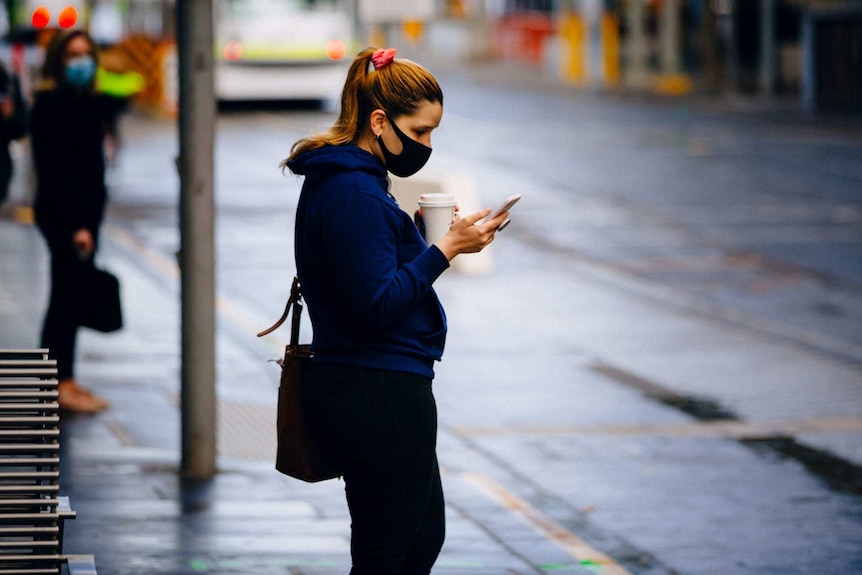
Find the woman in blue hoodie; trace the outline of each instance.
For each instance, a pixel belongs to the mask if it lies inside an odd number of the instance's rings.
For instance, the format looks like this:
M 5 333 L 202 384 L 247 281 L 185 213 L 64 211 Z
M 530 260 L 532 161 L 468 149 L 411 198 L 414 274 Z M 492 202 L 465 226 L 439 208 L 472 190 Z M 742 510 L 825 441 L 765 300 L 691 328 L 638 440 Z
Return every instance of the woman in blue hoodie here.
M 423 575 L 429 573 L 442 547 L 445 529 L 443 496 L 436 456 L 437 413 L 432 390 L 433 364 L 442 357 L 446 333 L 446 317 L 432 285 L 459 253 L 479 252 L 490 243 L 507 214 L 474 226 L 490 212 L 485 210 L 454 220 L 449 232 L 435 244 L 428 246 L 410 216 L 399 208 L 389 189 L 388 171 L 403 178 L 418 172 L 430 156 L 431 133 L 441 123 L 443 94 L 434 77 L 424 68 L 410 60 L 395 59 L 395 49 L 365 49 L 352 63 L 342 92 L 339 118 L 327 132 L 299 140 L 284 163 L 293 173 L 305 176 L 296 216 L 295 251 L 297 270 L 313 327 L 313 359 L 306 405 L 313 432 L 326 452 L 342 466 L 352 524 L 352 575 L 381 574 Z

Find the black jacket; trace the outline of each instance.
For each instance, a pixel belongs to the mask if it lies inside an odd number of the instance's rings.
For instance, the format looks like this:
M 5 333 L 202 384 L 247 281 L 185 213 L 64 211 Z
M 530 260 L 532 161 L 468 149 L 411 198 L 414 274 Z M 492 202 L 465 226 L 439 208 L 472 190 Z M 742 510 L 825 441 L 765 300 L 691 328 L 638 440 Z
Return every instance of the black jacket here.
M 26 133 L 28 108 L 21 93 L 20 85 L 16 76 L 8 71 L 5 66 L 0 65 L 0 93 L 5 98 L 11 98 L 14 105 L 14 111 L 11 117 L 7 118 L 0 117 L 0 203 L 4 200 L 8 192 L 8 186 L 12 176 L 13 165 L 9 151 L 10 142 L 22 137 Z
M 75 92 L 65 86 L 54 90 L 37 92 L 30 116 L 31 142 L 37 180 L 37 188 L 34 208 L 36 221 L 48 241 L 69 241 L 77 230 L 85 228 L 96 236 L 102 221 L 107 198 L 105 180 L 104 135 L 113 127 L 118 108 L 111 98 L 95 94 Z

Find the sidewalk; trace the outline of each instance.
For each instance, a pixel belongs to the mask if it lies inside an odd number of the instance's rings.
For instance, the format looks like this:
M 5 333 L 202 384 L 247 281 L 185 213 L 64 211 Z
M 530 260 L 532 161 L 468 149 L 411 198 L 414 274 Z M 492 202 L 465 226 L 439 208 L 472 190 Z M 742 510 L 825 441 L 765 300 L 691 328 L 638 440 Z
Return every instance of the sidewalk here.
M 178 476 L 179 444 L 177 305 L 174 290 L 147 276 L 115 240 L 123 235 L 113 229 L 103 247 L 102 261 L 122 278 L 127 329 L 110 336 L 81 330 L 77 377 L 113 403 L 109 410 L 96 416 L 63 415 L 61 447 L 61 493 L 69 496 L 79 518 L 66 528 L 66 552 L 95 553 L 99 574 L 163 574 L 230 573 L 328 575 L 345 573 L 349 564 L 349 519 L 343 500 L 343 483 L 338 480 L 309 485 L 282 476 L 273 470 L 277 366 L 235 360 L 246 351 L 238 348 L 223 326 L 219 338 L 219 474 L 210 482 L 185 481 Z M 47 284 L 45 250 L 35 227 L 0 219 L 0 278 L 0 347 L 35 347 Z M 483 530 L 458 512 L 459 506 L 475 506 L 476 491 L 465 477 L 450 475 L 446 478 L 449 509 L 448 543 L 434 574 L 498 575 L 535 572 L 522 557 L 514 557 Z M 503 519 L 512 523 L 506 529 L 537 556 L 557 558 L 559 573 L 590 573 L 572 563 L 571 557 L 515 518 Z
M 815 359 L 791 346 L 701 316 L 621 278 L 574 263 L 581 278 L 574 294 L 561 276 L 567 270 L 543 271 L 545 303 L 528 299 L 535 275 L 514 265 L 530 258 L 511 243 L 499 268 L 510 294 L 493 294 L 480 286 L 485 281 L 469 293 L 458 289 L 459 277 L 439 287 L 456 322 L 451 334 L 456 348 L 440 367 L 440 379 L 455 384 L 475 380 L 483 408 L 451 402 L 451 392 L 441 391 L 440 450 L 447 496 L 448 536 L 434 575 L 621 574 L 668 574 L 678 572 L 619 535 L 634 532 L 699 566 L 691 573 L 721 568 L 721 563 L 675 545 L 667 502 L 643 500 L 639 513 L 616 498 L 644 491 L 639 462 L 675 461 L 682 484 L 668 483 L 673 498 L 702 497 L 698 492 L 683 494 L 720 470 L 734 490 L 734 515 L 762 535 L 794 523 L 762 515 L 752 503 L 760 497 L 749 473 L 770 477 L 780 498 L 807 497 L 814 484 L 803 480 L 791 466 L 762 463 L 744 448 L 734 449 L 725 437 L 790 433 L 862 465 L 858 388 L 853 368 Z M 277 368 L 262 361 L 264 347 L 277 357 L 276 343 L 254 343 L 247 331 L 237 338 L 245 313 L 222 304 L 219 313 L 219 475 L 207 482 L 183 481 L 178 475 L 179 449 L 177 287 L 153 271 L 161 264 L 148 252 L 139 252 L 123 229 L 108 223 L 101 261 L 122 278 L 127 328 L 115 336 L 81 332 L 78 377 L 112 402 L 111 410 L 94 417 L 64 417 L 61 487 L 79 516 L 66 531 L 67 552 L 95 554 L 100 575 L 224 573 L 314 575 L 343 575 L 349 562 L 349 524 L 339 480 L 309 485 L 280 476 L 272 469 Z M 0 219 L 0 325 L 0 347 L 35 346 L 46 286 L 44 249 L 36 228 Z M 744 418 L 737 429 L 695 424 L 686 416 L 646 401 L 639 392 L 605 385 L 596 377 L 603 361 L 674 384 L 681 393 L 721 398 Z M 504 312 L 500 325 L 522 326 L 534 342 L 525 349 L 519 331 L 494 336 L 495 350 L 487 349 L 488 327 L 469 328 L 513 297 L 527 305 Z M 604 495 L 605 520 L 574 509 L 597 486 L 605 473 L 616 476 L 616 489 Z M 804 527 L 828 539 L 831 530 L 851 539 L 855 524 L 825 524 L 810 506 Z M 513 400 L 544 405 L 543 421 L 509 415 Z M 566 324 L 543 321 L 563 311 L 579 315 L 580 337 L 563 336 Z M 685 451 L 713 452 L 718 468 L 690 469 Z M 476 370 L 489 362 L 498 364 L 490 389 Z M 592 462 L 572 477 L 568 466 L 588 453 Z M 812 376 L 822 383 L 816 398 L 804 389 Z M 623 560 L 622 566 L 595 549 L 596 543 Z M 760 556 L 765 552 L 755 537 L 751 551 Z M 559 370 L 567 364 L 578 373 L 567 377 Z M 772 555 L 786 556 L 788 550 L 777 547 Z M 541 389 L 523 383 L 543 380 Z M 786 393 L 774 387 L 779 378 Z M 665 517 L 665 528 L 653 518 Z
M 434 575 L 623 574 L 802 572 L 844 572 L 848 557 L 860 557 L 859 498 L 825 488 L 815 474 L 793 460 L 759 456 L 736 439 L 788 437 L 809 448 L 825 450 L 853 466 L 862 466 L 862 391 L 858 361 L 846 361 L 671 290 L 578 258 L 552 235 L 567 224 L 554 210 L 553 190 L 532 187 L 531 209 L 525 205 L 520 217 L 549 224 L 545 238 L 530 235 L 528 225 L 510 227 L 495 254 L 495 274 L 470 279 L 446 274 L 437 285 L 451 322 L 446 360 L 439 365 L 440 453 L 447 499 L 448 537 Z M 128 154 L 139 154 L 134 174 L 120 174 L 113 191 L 118 199 L 104 229 L 101 262 L 122 278 L 127 328 L 115 335 L 81 332 L 78 368 L 81 381 L 112 401 L 112 409 L 95 417 L 64 417 L 61 489 L 79 515 L 66 532 L 67 552 L 95 554 L 100 575 L 231 573 L 297 575 L 345 575 L 349 561 L 349 524 L 340 481 L 309 485 L 280 476 L 273 470 L 277 367 L 264 360 L 278 357 L 285 334 L 256 341 L 254 333 L 272 321 L 283 286 L 272 285 L 274 255 L 290 252 L 291 246 L 275 235 L 274 200 L 257 180 L 246 187 L 240 202 L 220 214 L 221 262 L 218 319 L 219 475 L 204 483 L 179 478 L 179 298 L 169 218 L 157 222 L 148 209 L 174 212 L 168 135 L 132 118 Z M 48 288 L 46 250 L 35 228 L 0 218 L 0 347 L 35 347 Z M 259 148 L 277 149 L 262 131 L 230 145 L 233 164 L 248 167 Z M 706 408 L 711 401 L 736 419 L 712 421 L 672 405 L 685 399 Z M 498 190 L 528 185 L 500 171 Z M 280 195 L 287 180 L 277 177 Z

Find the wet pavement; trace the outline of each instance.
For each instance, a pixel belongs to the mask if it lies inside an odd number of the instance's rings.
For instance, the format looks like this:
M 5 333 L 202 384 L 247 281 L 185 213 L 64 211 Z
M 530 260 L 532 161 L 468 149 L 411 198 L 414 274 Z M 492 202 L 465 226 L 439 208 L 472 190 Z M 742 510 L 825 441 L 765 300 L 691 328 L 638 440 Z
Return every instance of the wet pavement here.
M 511 173 L 506 154 L 482 158 L 482 188 L 505 196 L 506 186 L 530 189 L 532 196 L 493 247 L 493 271 L 485 275 L 448 272 L 436 285 L 451 323 L 446 353 L 434 381 L 441 421 L 439 452 L 447 500 L 448 536 L 434 575 L 619 574 L 862 573 L 862 354 L 858 350 L 860 297 L 854 276 L 841 281 L 846 334 L 827 324 L 806 326 L 761 308 L 748 281 L 730 285 L 714 268 L 776 280 L 776 269 L 758 259 L 727 260 L 690 240 L 666 218 L 668 206 L 646 214 L 590 188 L 567 204 L 573 211 L 554 209 L 560 187 Z M 289 286 L 294 180 L 274 168 L 296 136 L 326 120 L 325 114 L 229 114 L 220 120 L 218 196 L 218 437 L 220 473 L 210 481 L 189 481 L 179 477 L 179 295 L 174 253 L 177 245 L 174 123 L 136 114 L 124 119 L 124 155 L 111 174 L 112 203 L 99 260 L 122 279 L 127 328 L 115 335 L 81 332 L 78 379 L 112 401 L 111 410 L 94 417 L 63 417 L 61 489 L 79 515 L 66 531 L 66 551 L 95 554 L 100 575 L 224 573 L 330 575 L 349 571 L 349 524 L 340 481 L 309 485 L 280 476 L 273 470 L 277 367 L 266 360 L 277 357 L 286 334 L 254 338 L 278 316 Z M 34 227 L 14 220 L 9 204 L 0 220 L 0 347 L 34 347 L 47 294 L 47 253 Z M 435 160 L 469 170 L 465 135 L 493 139 L 475 118 L 456 111 L 449 120 L 458 132 L 443 137 Z M 609 129 L 584 132 L 592 137 L 614 134 L 609 104 L 588 97 L 582 109 L 605 113 Z M 747 210 L 733 194 L 710 204 L 741 221 Z M 789 295 L 791 302 L 823 303 L 818 283 Z M 664 281 L 684 264 L 685 274 L 713 273 L 701 282 Z M 655 140 L 632 142 L 632 149 L 655 153 Z M 626 246 L 652 257 L 621 260 Z M 846 215 L 855 221 L 859 198 L 848 198 Z M 805 236 L 812 247 L 830 239 L 815 232 Z M 753 300 L 751 312 L 738 303 L 740 292 Z M 453 79 L 453 94 L 469 88 Z M 712 241 L 726 232 L 704 231 Z M 581 178 L 600 180 L 599 169 Z M 817 274 L 809 270 L 796 288 Z

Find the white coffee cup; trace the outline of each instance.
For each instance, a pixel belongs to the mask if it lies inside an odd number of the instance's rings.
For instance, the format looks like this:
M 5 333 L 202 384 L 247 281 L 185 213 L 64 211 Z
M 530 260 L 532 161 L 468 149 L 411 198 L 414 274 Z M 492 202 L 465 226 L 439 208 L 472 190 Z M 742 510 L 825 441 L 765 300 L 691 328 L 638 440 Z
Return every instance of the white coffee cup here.
M 422 216 L 425 227 L 425 238 L 428 245 L 434 244 L 447 233 L 454 217 L 456 202 L 453 195 L 444 193 L 429 193 L 420 195 L 418 204 L 422 211 Z

